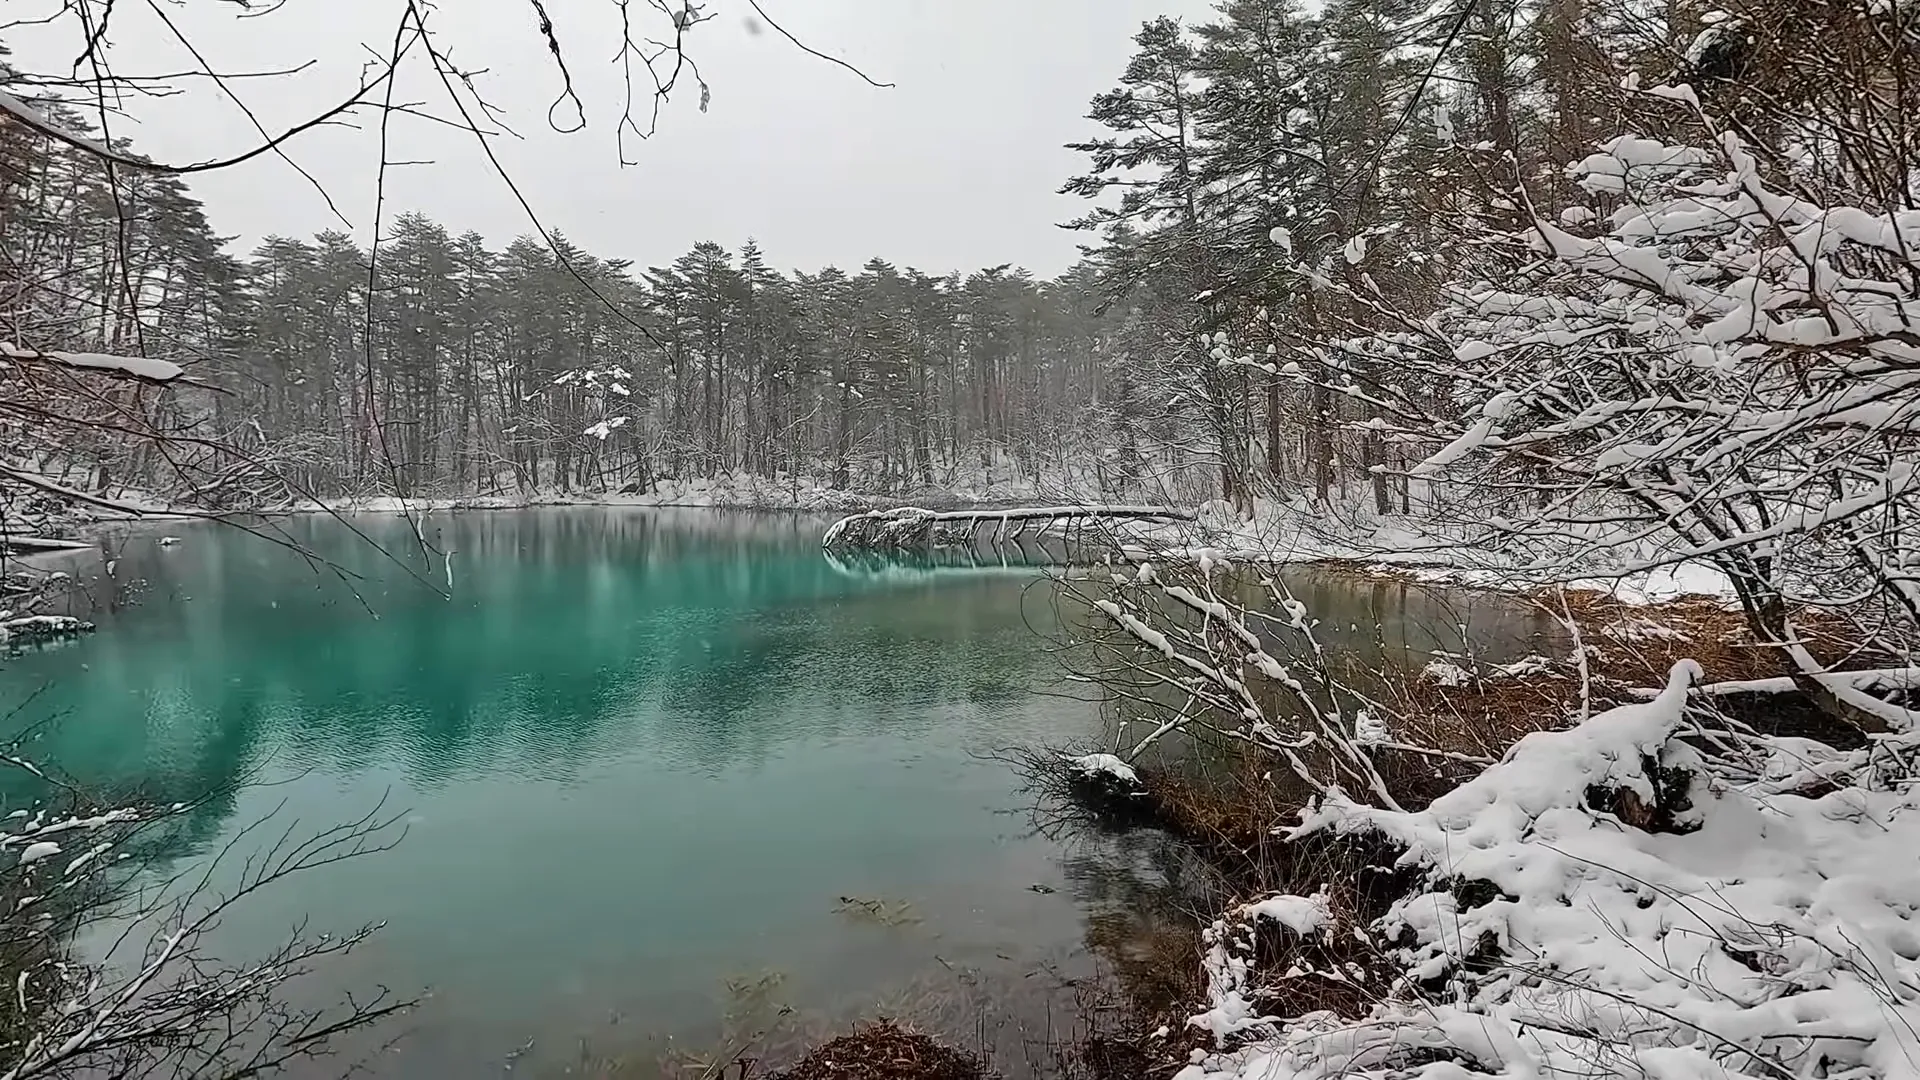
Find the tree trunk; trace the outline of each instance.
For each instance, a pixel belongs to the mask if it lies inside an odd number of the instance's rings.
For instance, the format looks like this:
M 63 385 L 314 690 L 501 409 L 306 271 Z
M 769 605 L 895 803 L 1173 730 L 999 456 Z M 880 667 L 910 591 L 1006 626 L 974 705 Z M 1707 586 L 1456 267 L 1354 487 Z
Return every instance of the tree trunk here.
M 1329 389 L 1316 381 L 1311 394 L 1311 426 L 1308 451 L 1312 455 L 1316 499 L 1323 504 L 1328 502 L 1334 478 L 1332 459 L 1332 443 L 1330 427 L 1331 397 Z
M 1784 600 L 1776 590 L 1762 584 L 1747 572 L 1737 570 L 1738 576 L 1731 574 L 1751 631 L 1758 642 L 1774 646 L 1788 676 L 1794 684 L 1824 716 L 1870 734 L 1886 733 L 1889 729 L 1885 719 L 1845 700 L 1800 662 L 1805 647 L 1797 647 Z

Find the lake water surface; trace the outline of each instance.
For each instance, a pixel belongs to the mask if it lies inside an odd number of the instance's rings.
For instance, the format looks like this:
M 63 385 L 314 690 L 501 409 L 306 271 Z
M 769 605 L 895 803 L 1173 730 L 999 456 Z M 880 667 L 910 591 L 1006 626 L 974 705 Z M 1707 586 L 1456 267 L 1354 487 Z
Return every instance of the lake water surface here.
M 222 950 L 263 949 L 302 918 L 341 931 L 373 919 L 388 924 L 364 949 L 307 982 L 317 999 L 366 984 L 432 993 L 373 1075 L 474 1076 L 556 1069 L 577 1058 L 582 1039 L 599 1050 L 710 1041 L 743 985 L 773 986 L 780 1000 L 828 1013 L 864 1008 L 901 988 L 967 971 L 1070 974 L 1086 969 L 1088 921 L 1131 900 L 1113 876 L 1143 873 L 1125 843 L 1036 836 L 1016 777 L 991 750 L 1096 739 L 1104 722 L 1086 687 L 1065 683 L 1042 641 L 1056 615 L 1036 573 L 873 573 L 822 558 L 818 518 L 721 512 L 560 509 L 432 516 L 425 533 L 454 554 L 451 599 L 441 563 L 424 569 L 398 517 L 298 518 L 277 526 L 336 565 L 319 566 L 239 530 L 199 525 L 141 527 L 72 562 L 102 631 L 81 643 L 8 659 L 0 677 L 8 708 L 34 695 L 15 724 L 60 715 L 35 752 L 95 785 L 137 784 L 164 798 L 189 798 L 248 776 L 260 782 L 205 808 L 174 855 L 178 863 L 209 858 L 266 813 L 323 828 L 385 804 L 404 811 L 409 832 L 397 850 L 307 875 L 259 898 L 220 931 Z M 1401 636 L 1458 613 L 1381 611 L 1379 596 L 1322 584 L 1355 632 L 1397 619 Z M 898 919 L 853 918 L 847 897 L 883 901 Z

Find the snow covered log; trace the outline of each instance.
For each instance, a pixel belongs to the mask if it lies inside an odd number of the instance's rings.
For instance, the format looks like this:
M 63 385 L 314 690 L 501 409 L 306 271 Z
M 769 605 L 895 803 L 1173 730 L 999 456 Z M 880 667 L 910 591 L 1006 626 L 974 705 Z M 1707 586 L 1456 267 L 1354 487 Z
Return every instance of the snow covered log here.
M 1110 753 L 1093 753 L 1081 756 L 1068 755 L 1065 759 L 1069 789 L 1077 799 L 1096 809 L 1132 812 L 1146 792 L 1136 771 L 1122 758 Z
M 823 548 L 840 546 L 888 549 L 926 548 L 943 544 L 964 544 L 976 540 L 981 524 L 992 523 L 994 541 L 1021 535 L 1033 527 L 1042 532 L 1062 523 L 1169 522 L 1190 522 L 1197 519 L 1193 511 L 1154 506 L 1102 505 L 1065 505 L 994 510 L 935 511 L 916 507 L 902 507 L 850 515 L 834 523 L 823 536 Z
M 853 578 L 902 582 L 930 580 L 943 577 L 974 577 L 1000 575 L 1030 576 L 1036 569 L 1056 569 L 1062 565 L 1059 553 L 1047 550 L 1046 545 L 1025 543 L 1018 537 L 1014 543 L 997 546 L 989 553 L 972 546 L 912 550 L 857 548 L 844 545 L 822 551 L 827 564 L 838 573 Z
M 41 614 L 14 616 L 0 615 L 0 645 L 14 645 L 79 636 L 96 630 L 94 624 L 71 616 Z
M 0 546 L 9 551 L 19 553 L 44 553 L 53 552 L 90 550 L 96 545 L 76 540 L 27 536 L 0 536 Z

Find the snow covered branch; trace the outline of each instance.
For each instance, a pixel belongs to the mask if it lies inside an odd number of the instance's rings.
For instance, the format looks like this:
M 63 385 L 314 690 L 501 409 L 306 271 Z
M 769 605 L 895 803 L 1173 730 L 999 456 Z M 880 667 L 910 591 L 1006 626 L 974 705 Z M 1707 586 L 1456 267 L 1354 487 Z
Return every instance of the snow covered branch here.
M 1388 736 L 1374 703 L 1338 675 L 1316 635 L 1316 623 L 1283 582 L 1269 577 L 1258 583 L 1263 602 L 1255 605 L 1243 597 L 1229 567 L 1172 560 L 1145 562 L 1104 582 L 1067 579 L 1062 585 L 1096 622 L 1086 636 L 1095 658 L 1089 677 L 1132 703 L 1129 708 L 1151 724 L 1150 732 L 1126 749 L 1125 758 L 1135 760 L 1161 739 L 1177 732 L 1204 730 L 1276 755 L 1309 790 L 1326 793 L 1348 790 L 1381 806 L 1399 806 L 1373 758 Z
M 17 362 L 49 362 L 73 368 L 121 375 L 158 383 L 165 383 L 179 378 L 185 373 L 179 365 L 163 360 L 89 352 L 46 351 L 27 348 L 12 343 L 0 342 L 0 357 Z
M 286 987 L 320 962 L 355 949 L 379 927 L 367 925 L 343 936 L 297 931 L 264 957 L 236 963 L 206 953 L 206 934 L 254 894 L 310 870 L 389 849 L 402 833 L 395 817 L 377 808 L 355 821 L 303 834 L 296 822 L 273 834 L 273 814 L 247 828 L 210 865 L 168 877 L 143 841 L 199 808 L 191 804 L 127 804 L 107 809 L 91 808 L 80 790 L 10 750 L 0 761 L 47 782 L 47 802 L 11 813 L 0 828 L 0 967 L 6 988 L 0 1004 L 9 1038 L 0 1045 L 0 1080 L 94 1074 L 232 1078 L 259 1075 L 299 1058 L 324 1054 L 331 1039 L 406 1009 L 412 1002 L 383 992 L 339 1009 L 297 1009 L 282 997 Z M 81 926 L 119 927 L 105 952 L 75 944 Z M 262 837 L 261 850 L 242 857 L 234 852 Z
M 1740 136 L 1727 131 L 1694 146 L 1629 135 L 1612 139 L 1568 169 L 1594 204 L 1557 222 L 1539 217 L 1487 247 L 1531 254 L 1483 280 L 1462 279 L 1431 315 L 1380 318 L 1380 330 L 1310 350 L 1287 370 L 1298 380 L 1366 402 L 1381 436 L 1420 451 L 1405 475 L 1466 494 L 1461 516 L 1485 547 L 1500 550 L 1534 583 L 1568 582 L 1690 564 L 1712 565 L 1730 582 L 1757 640 L 1770 644 L 1815 697 L 1873 730 L 1910 721 L 1907 711 L 1832 688 L 1822 678 L 1829 661 L 1794 646 L 1793 606 L 1822 603 L 1875 614 L 1881 647 L 1905 648 L 1920 610 L 1913 563 L 1920 456 L 1920 211 L 1821 202 L 1768 176 Z M 1326 286 L 1379 315 L 1381 300 L 1331 281 Z

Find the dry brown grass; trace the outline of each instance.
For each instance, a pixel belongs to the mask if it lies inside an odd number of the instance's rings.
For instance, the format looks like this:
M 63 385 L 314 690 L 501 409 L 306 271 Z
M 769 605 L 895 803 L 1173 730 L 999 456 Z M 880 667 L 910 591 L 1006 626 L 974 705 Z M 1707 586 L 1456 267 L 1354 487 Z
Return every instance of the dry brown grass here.
M 1568 592 L 1564 599 L 1566 610 L 1580 627 L 1583 643 L 1600 651 L 1590 665 L 1598 676 L 1639 685 L 1661 685 L 1675 662 L 1686 657 L 1697 661 L 1712 681 L 1735 681 L 1774 677 L 1788 673 L 1779 649 L 1759 643 L 1741 611 L 1707 598 L 1687 597 L 1655 605 L 1630 605 L 1596 592 Z M 1857 656 L 1858 629 L 1849 619 L 1826 608 L 1800 607 L 1789 614 L 1811 653 L 1822 663 L 1838 667 L 1859 666 L 1864 660 Z M 1536 598 L 1559 612 L 1560 598 Z
M 1710 682 L 1728 682 L 1774 678 L 1789 674 L 1786 660 L 1777 648 L 1758 644 L 1742 613 L 1707 598 L 1687 598 L 1656 605 L 1630 605 L 1596 592 L 1568 592 L 1565 597 L 1535 598 L 1556 616 L 1573 620 L 1587 659 L 1584 673 L 1571 656 L 1545 657 L 1545 670 L 1511 677 L 1484 666 L 1465 685 L 1452 686 L 1417 675 L 1390 683 L 1382 694 L 1397 740 L 1441 751 L 1493 759 L 1525 734 L 1569 726 L 1581 715 L 1639 698 L 1635 691 L 1664 686 L 1675 664 L 1685 658 L 1698 662 Z M 1858 649 L 1858 627 L 1840 615 L 1820 609 L 1803 609 L 1794 614 L 1794 622 L 1815 658 L 1837 669 L 1867 667 L 1888 662 Z M 1472 773 L 1436 761 L 1436 786 L 1444 791 L 1446 779 L 1463 780 Z M 1405 769 L 1417 772 L 1418 762 L 1408 762 Z

